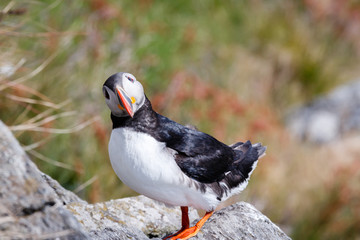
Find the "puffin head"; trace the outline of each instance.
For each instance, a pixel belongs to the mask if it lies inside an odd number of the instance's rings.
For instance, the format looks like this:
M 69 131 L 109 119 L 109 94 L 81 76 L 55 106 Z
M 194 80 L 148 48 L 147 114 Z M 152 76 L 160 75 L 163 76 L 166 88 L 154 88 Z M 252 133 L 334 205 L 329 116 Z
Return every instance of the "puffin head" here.
M 140 82 L 139 83 L 132 74 L 128 73 L 121 72 L 112 75 L 107 79 L 103 85 L 103 93 L 107 105 L 110 109 L 113 115 L 119 117 L 126 117 L 128 116 L 133 117 L 137 110 L 144 104 L 145 100 L 145 96 L 143 88 Z

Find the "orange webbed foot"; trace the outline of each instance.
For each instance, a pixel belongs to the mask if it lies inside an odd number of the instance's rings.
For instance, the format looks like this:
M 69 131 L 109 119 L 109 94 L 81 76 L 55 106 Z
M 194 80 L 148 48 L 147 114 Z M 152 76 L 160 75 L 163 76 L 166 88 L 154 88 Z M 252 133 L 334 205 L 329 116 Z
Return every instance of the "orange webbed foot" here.
M 174 236 L 178 235 L 180 233 L 189 228 L 189 222 L 188 211 L 188 207 L 184 206 L 181 206 L 182 218 L 182 228 L 177 232 L 171 235 L 167 236 L 164 238 L 162 239 L 165 240 L 171 238 Z
M 207 212 L 203 218 L 194 226 L 189 228 L 187 228 L 174 234 L 168 237 L 172 237 L 169 239 L 174 240 L 179 239 L 184 240 L 188 239 L 196 235 L 202 227 L 204 224 L 210 217 L 213 213 L 215 211 L 210 211 L 212 212 Z

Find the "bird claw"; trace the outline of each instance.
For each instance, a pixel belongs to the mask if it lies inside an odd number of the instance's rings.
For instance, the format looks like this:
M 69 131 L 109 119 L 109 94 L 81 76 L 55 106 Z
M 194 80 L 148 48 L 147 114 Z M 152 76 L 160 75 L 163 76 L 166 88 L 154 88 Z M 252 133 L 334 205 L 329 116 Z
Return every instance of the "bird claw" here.
M 178 240 L 176 239 L 184 240 L 188 239 L 196 235 L 199 230 L 201 229 L 196 226 L 193 226 L 193 227 L 186 229 L 185 229 L 176 235 L 170 238 L 170 240 Z

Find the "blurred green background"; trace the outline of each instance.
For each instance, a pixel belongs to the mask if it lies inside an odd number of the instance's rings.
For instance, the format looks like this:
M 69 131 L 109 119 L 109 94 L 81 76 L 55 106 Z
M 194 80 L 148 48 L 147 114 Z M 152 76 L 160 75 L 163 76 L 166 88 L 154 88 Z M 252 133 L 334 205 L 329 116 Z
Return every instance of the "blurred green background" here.
M 157 111 L 183 124 L 192 124 L 228 144 L 249 139 L 268 146 L 267 156 L 261 160 L 249 186 L 239 198 L 252 203 L 294 239 L 360 239 L 360 186 L 358 166 L 342 163 L 343 155 L 332 154 L 329 148 L 300 143 L 290 137 L 284 126 L 283 118 L 292 106 L 306 103 L 340 84 L 359 76 L 360 42 L 360 0 L 318 1 L 314 0 L 282 1 L 253 0 L 249 1 L 169 1 L 139 0 L 135 1 L 91 0 L 15 1 L 1 0 L 0 8 L 0 119 L 8 125 L 40 169 L 89 202 L 97 202 L 136 194 L 118 180 L 110 165 L 107 152 L 107 145 L 111 129 L 110 113 L 104 102 L 101 89 L 104 81 L 113 73 L 123 71 L 132 73 L 143 83 L 146 93 Z M 360 152 L 343 150 L 349 145 L 341 142 L 337 147 L 348 153 L 354 164 L 359 161 Z

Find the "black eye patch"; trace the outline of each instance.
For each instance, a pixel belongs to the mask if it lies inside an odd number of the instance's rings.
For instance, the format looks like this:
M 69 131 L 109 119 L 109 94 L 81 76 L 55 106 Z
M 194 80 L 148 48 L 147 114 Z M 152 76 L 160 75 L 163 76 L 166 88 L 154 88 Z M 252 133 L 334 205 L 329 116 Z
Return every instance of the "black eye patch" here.
M 107 91 L 105 87 L 103 87 L 103 92 L 104 96 L 106 99 L 110 99 L 109 93 Z
M 134 83 L 134 79 L 128 76 L 126 76 L 128 80 L 132 82 L 133 83 Z

